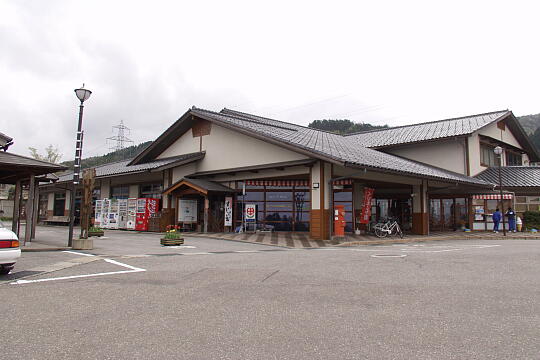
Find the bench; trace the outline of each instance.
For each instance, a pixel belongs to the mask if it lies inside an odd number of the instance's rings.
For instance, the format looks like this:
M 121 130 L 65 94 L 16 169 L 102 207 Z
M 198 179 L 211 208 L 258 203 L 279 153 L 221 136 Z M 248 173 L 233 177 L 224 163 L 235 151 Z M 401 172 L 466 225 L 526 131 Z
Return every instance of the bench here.
M 52 216 L 42 221 L 48 224 L 52 224 L 56 223 L 63 224 L 67 224 L 70 222 L 69 217 L 70 216 Z

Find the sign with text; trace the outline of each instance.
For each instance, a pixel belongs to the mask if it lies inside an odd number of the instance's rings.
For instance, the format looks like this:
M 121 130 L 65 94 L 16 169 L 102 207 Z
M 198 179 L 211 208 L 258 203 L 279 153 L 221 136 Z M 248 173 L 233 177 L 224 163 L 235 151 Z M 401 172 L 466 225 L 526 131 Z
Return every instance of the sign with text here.
M 233 218 L 232 204 L 233 200 L 232 197 L 225 197 L 224 210 L 224 226 L 232 226 L 232 216 Z
M 197 200 L 191 199 L 179 199 L 178 216 L 178 222 L 197 222 L 198 204 Z
M 248 222 L 255 222 L 256 220 L 256 204 L 246 204 L 245 207 L 245 221 Z
M 370 220 L 371 214 L 371 204 L 374 192 L 374 189 L 372 188 L 365 187 L 364 190 L 363 202 L 360 220 L 360 223 L 364 224 L 368 224 Z

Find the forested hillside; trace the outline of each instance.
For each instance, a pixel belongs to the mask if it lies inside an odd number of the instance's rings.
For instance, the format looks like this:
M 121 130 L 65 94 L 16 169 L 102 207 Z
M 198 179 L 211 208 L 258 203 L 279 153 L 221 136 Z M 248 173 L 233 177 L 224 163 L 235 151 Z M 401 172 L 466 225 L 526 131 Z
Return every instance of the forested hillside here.
M 384 128 L 388 128 L 388 125 L 384 125 L 380 126 L 376 125 L 372 125 L 367 123 L 356 123 L 350 120 L 345 119 L 339 120 L 329 120 L 325 119 L 323 120 L 316 120 L 310 123 L 307 127 L 323 130 L 340 134 L 346 134 L 377 129 Z
M 101 156 L 96 156 L 82 159 L 82 169 L 86 168 L 93 167 L 117 161 L 125 160 L 134 157 L 144 150 L 148 146 L 150 145 L 151 141 L 148 141 L 143 143 L 125 148 L 117 151 L 111 152 Z M 67 166 L 72 170 L 74 161 L 67 161 L 61 164 Z
M 540 114 L 535 114 L 533 115 L 529 115 L 518 117 L 518 119 L 524 129 L 531 139 L 540 153 Z

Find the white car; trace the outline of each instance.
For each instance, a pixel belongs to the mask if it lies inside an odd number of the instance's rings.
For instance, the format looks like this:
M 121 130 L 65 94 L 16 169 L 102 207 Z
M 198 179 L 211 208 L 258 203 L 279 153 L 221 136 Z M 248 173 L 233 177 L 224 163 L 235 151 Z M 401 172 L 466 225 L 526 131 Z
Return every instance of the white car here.
M 9 273 L 13 268 L 16 262 L 21 255 L 21 251 L 19 245 L 19 241 L 17 236 L 15 233 L 8 229 L 0 222 L 0 275 L 5 275 Z

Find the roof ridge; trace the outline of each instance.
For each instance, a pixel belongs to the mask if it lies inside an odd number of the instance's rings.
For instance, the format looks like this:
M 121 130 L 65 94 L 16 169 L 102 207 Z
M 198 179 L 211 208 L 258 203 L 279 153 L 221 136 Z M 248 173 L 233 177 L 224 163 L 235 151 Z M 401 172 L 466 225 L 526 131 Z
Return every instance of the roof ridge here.
M 282 123 L 299 127 L 305 129 L 317 131 L 325 133 L 333 134 L 334 135 L 342 136 L 344 135 L 339 134 L 329 131 L 302 125 L 301 125 L 294 123 L 284 121 L 266 117 L 248 113 L 235 110 L 226 108 L 223 108 L 220 113 L 224 112 L 224 111 L 233 113 L 240 114 L 247 116 L 251 116 L 257 118 L 259 118 Z
M 456 120 L 469 118 L 498 113 L 507 113 L 512 112 L 507 109 L 506 110 L 502 110 L 482 113 L 469 115 L 432 121 L 397 126 L 379 129 L 376 129 L 346 134 L 343 136 L 349 136 L 375 132 L 384 131 L 415 126 L 421 125 L 438 123 L 443 122 Z

